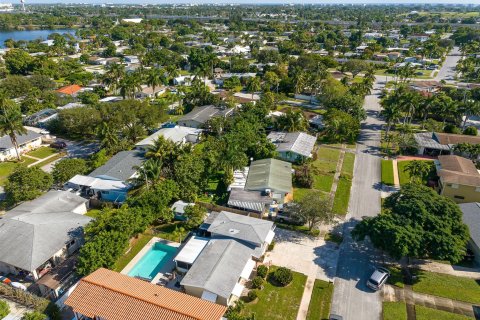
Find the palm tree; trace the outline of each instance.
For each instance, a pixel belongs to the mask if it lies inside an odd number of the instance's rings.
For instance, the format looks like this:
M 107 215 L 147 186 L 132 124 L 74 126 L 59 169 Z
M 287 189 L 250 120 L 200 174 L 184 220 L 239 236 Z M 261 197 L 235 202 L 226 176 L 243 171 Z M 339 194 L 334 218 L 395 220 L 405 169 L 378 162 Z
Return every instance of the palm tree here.
M 154 95 L 155 95 L 155 89 L 162 84 L 165 84 L 166 82 L 165 74 L 165 70 L 156 68 L 152 68 L 147 72 L 146 77 L 146 82 L 148 86 L 152 87 Z
M 19 148 L 17 140 L 17 135 L 21 135 L 27 133 L 27 131 L 24 127 L 22 121 L 23 121 L 21 112 L 20 107 L 11 100 L 6 98 L 5 93 L 0 93 L 0 135 L 9 135 L 12 145 L 14 146 L 16 154 L 18 161 L 21 160 L 19 152 Z
M 179 76 L 180 74 L 179 70 L 178 70 L 176 65 L 174 64 L 169 64 L 166 68 L 166 70 L 169 81 Z
M 136 169 L 137 173 L 136 177 L 134 178 L 133 182 L 136 186 L 140 186 L 145 185 L 148 190 L 149 185 L 153 185 L 160 180 L 162 172 L 162 162 L 158 159 L 148 159 L 140 166 L 135 166 L 134 169 Z
M 247 91 L 248 92 L 252 94 L 252 99 L 253 101 L 254 93 L 259 91 L 260 89 L 261 91 L 261 85 L 260 80 L 258 77 L 254 77 L 252 78 L 251 78 L 247 85 L 246 89 Z
M 405 170 L 410 176 L 410 182 L 421 183 L 424 179 L 429 173 L 431 169 L 431 166 L 429 162 L 420 160 L 413 160 L 405 166 Z
M 119 82 L 125 75 L 125 66 L 121 64 L 115 63 L 114 63 L 107 66 L 107 70 L 102 80 L 102 84 L 103 83 L 111 88 L 115 94 L 119 86 Z
M 308 127 L 308 123 L 302 111 L 293 111 L 291 108 L 287 110 L 286 114 L 279 117 L 276 124 L 278 129 L 284 131 L 290 132 L 305 131 Z
M 120 92 L 124 100 L 127 96 L 129 98 L 133 98 L 136 92 L 140 91 L 142 90 L 141 83 L 141 76 L 138 72 L 134 72 L 132 73 L 126 74 L 126 76 L 122 79 L 121 80 L 119 85 L 120 89 Z
M 107 122 L 102 122 L 101 126 L 98 129 L 97 133 L 97 137 L 99 138 L 102 148 L 108 149 L 108 153 L 112 153 L 117 149 L 119 142 L 118 136 L 116 132 L 109 126 Z
M 476 100 L 468 100 L 466 101 L 460 105 L 460 109 L 463 113 L 464 117 L 462 125 L 462 131 L 464 130 L 467 122 L 471 116 L 476 116 L 480 115 L 480 101 Z

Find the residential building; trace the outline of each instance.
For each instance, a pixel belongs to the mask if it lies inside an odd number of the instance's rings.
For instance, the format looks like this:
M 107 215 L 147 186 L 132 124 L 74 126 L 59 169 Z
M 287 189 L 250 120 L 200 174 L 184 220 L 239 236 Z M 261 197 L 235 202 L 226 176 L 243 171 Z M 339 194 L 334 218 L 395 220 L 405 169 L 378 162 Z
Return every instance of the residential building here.
M 130 151 L 122 151 L 113 156 L 107 163 L 91 172 L 88 176 L 93 177 L 121 181 L 126 181 L 134 177 L 137 171 L 136 167 L 140 167 L 145 159 L 144 157 L 144 153 L 137 150 L 132 150 Z
M 178 125 L 186 127 L 197 128 L 203 128 L 208 121 L 214 117 L 227 117 L 233 113 L 233 108 L 218 107 L 213 105 L 208 105 L 206 106 L 196 107 L 190 112 L 178 120 Z
M 270 210 L 279 204 L 290 201 L 293 195 L 292 178 L 292 167 L 291 163 L 275 159 L 265 159 L 252 162 L 249 168 L 242 171 L 236 171 L 234 174 L 234 182 L 229 186 L 230 192 L 228 206 L 240 209 L 264 214 L 265 210 Z
M 434 156 L 439 155 L 452 154 L 456 145 L 462 143 L 476 144 L 480 144 L 480 136 L 474 136 L 455 134 L 432 132 L 423 132 L 419 133 L 415 133 L 414 137 L 418 145 L 418 154 L 423 155 L 429 155 Z
M 178 270 L 182 272 L 187 272 L 181 283 L 187 293 L 223 305 L 230 305 L 242 295 L 245 283 L 249 279 L 257 261 L 261 259 L 274 237 L 275 225 L 271 221 L 254 218 L 225 211 L 212 212 L 201 228 L 207 231 L 208 238 L 192 237 L 174 259 Z
M 23 154 L 35 149 L 39 148 L 42 144 L 42 139 L 46 137 L 49 134 L 35 131 L 36 130 L 26 128 L 27 130 L 26 134 L 16 135 L 18 146 L 18 150 L 19 154 Z M 14 146 L 11 141 L 10 137 L 8 135 L 0 136 L 0 161 L 5 161 L 17 157 L 16 151 Z
M 32 126 L 36 126 L 41 128 L 45 128 L 49 122 L 56 118 L 57 118 L 58 114 L 56 110 L 52 109 L 43 109 L 25 118 L 24 123 L 27 125 Z
M 144 139 L 136 144 L 137 149 L 146 151 L 150 147 L 154 145 L 154 141 L 158 139 L 161 135 L 166 139 L 176 143 L 180 143 L 182 144 L 186 143 L 190 143 L 194 144 L 198 142 L 202 131 L 201 129 L 192 128 L 188 127 L 180 126 L 176 126 L 172 127 L 166 127 L 162 128 Z
M 75 84 L 71 85 L 65 86 L 56 90 L 57 93 L 64 95 L 69 95 L 75 97 L 82 89 L 82 87 L 78 85 Z
M 468 246 L 472 251 L 474 255 L 476 262 L 480 264 L 480 203 L 476 202 L 472 202 L 470 203 L 465 203 L 459 204 L 461 210 L 463 214 L 462 217 L 463 222 L 468 226 L 470 233 L 470 238 Z
M 174 219 L 179 220 L 186 220 L 185 215 L 184 217 L 185 212 L 185 208 L 188 206 L 193 206 L 196 204 L 194 203 L 188 203 L 181 200 L 177 200 L 172 206 L 171 209 L 174 215 Z
M 280 159 L 291 162 L 300 162 L 304 161 L 312 156 L 312 152 L 315 146 L 316 141 L 316 137 L 302 132 L 271 132 L 267 137 L 276 147 L 277 152 Z
M 156 285 L 106 269 L 102 268 L 81 279 L 78 285 L 65 302 L 73 311 L 75 320 L 99 319 L 110 320 L 220 320 L 226 311 L 226 307 L 207 301 L 161 286 Z
M 472 161 L 462 157 L 454 155 L 440 155 L 435 163 L 438 177 L 439 175 L 439 193 L 442 195 L 450 198 L 456 202 L 460 203 L 471 202 L 480 202 L 480 174 Z
M 129 55 L 131 56 L 125 56 L 124 59 L 126 63 L 131 64 L 139 64 L 140 62 L 139 58 L 138 57 L 134 55 Z
M 81 175 L 75 175 L 64 185 L 64 189 L 67 190 L 73 191 L 78 195 L 90 199 L 92 198 L 104 201 L 118 203 L 123 203 L 126 199 L 131 186 L 128 182 L 115 180 L 106 177 L 100 178 Z
M 49 191 L 35 200 L 24 202 L 8 212 L 1 218 L 0 231 L 0 272 L 4 274 L 25 275 L 36 281 L 75 252 L 83 243 L 83 227 L 92 219 L 84 214 L 87 210 L 87 200 L 66 191 Z
M 153 87 L 144 85 L 143 87 L 142 85 L 142 90 L 136 93 L 135 94 L 135 98 L 140 99 L 152 99 L 156 98 L 160 96 L 166 92 L 166 87 L 164 86 L 159 86 L 155 87 L 155 90 Z

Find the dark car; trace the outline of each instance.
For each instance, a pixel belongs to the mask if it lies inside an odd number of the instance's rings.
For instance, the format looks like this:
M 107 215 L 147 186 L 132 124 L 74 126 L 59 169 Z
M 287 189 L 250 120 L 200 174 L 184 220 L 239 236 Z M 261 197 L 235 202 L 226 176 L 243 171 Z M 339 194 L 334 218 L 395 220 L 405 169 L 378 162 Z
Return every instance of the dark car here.
M 56 141 L 52 143 L 51 142 L 50 147 L 57 149 L 63 149 L 67 147 L 67 144 L 65 142 L 61 141 Z

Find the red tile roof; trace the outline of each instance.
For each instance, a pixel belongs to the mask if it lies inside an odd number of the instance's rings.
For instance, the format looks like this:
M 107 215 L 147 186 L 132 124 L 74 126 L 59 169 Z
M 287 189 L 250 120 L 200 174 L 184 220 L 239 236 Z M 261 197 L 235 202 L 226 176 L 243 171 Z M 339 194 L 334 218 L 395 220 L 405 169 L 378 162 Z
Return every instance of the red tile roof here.
M 108 320 L 220 320 L 226 310 L 226 307 L 157 285 L 153 284 L 102 268 L 82 279 L 65 303 L 76 312 L 91 318 L 95 316 Z
M 59 93 L 64 93 L 62 94 L 72 95 L 76 93 L 82 89 L 82 87 L 78 85 L 74 84 L 75 85 L 70 85 L 60 88 L 56 90 Z

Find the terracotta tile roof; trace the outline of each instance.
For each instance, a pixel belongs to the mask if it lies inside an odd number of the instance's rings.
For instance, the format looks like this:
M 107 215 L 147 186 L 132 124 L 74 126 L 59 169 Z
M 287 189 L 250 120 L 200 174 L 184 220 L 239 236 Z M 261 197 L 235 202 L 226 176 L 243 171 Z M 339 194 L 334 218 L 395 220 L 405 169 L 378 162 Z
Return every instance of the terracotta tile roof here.
M 80 90 L 82 89 L 82 87 L 78 85 L 74 84 L 75 85 L 70 85 L 57 89 L 56 92 L 64 94 L 72 95 L 76 93 Z
M 480 186 L 480 175 L 477 170 L 475 166 L 471 160 L 459 156 L 453 155 L 444 155 L 438 157 L 441 169 L 437 173 L 441 178 L 443 182 L 471 186 Z
M 436 132 L 435 131 L 434 136 L 439 143 L 445 145 L 455 145 L 461 143 L 480 144 L 480 136 L 473 136 L 457 134 L 440 133 Z
M 108 320 L 220 320 L 226 310 L 226 307 L 160 286 L 156 285 L 115 272 L 101 268 L 81 280 L 79 284 L 64 303 L 77 312 L 91 318 L 95 316 Z

